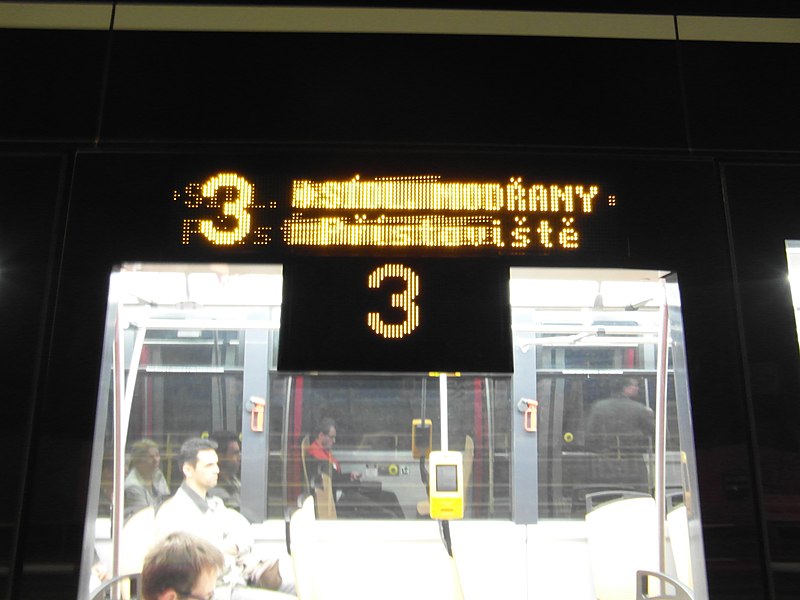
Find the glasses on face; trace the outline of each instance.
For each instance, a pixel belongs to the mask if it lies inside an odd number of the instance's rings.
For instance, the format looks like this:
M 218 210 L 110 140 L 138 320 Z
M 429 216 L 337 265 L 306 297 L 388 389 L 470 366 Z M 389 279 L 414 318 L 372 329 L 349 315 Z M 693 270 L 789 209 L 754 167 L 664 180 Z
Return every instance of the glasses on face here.
M 195 600 L 214 600 L 214 591 L 210 591 L 207 595 L 200 595 L 194 594 L 190 592 L 177 592 L 181 597 L 190 599 Z

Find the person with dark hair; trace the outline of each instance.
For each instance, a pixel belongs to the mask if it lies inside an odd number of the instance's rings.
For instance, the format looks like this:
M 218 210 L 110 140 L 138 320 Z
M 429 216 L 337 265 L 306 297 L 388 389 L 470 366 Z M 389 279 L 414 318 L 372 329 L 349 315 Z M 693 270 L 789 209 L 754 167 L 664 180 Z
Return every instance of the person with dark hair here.
M 228 508 L 239 510 L 241 505 L 241 482 L 239 477 L 241 466 L 241 450 L 239 438 L 235 433 L 225 431 L 211 433 L 210 438 L 218 444 L 219 473 L 217 486 L 209 490 L 209 495 L 220 498 Z
M 161 506 L 156 515 L 155 526 L 158 535 L 163 536 L 176 531 L 190 532 L 213 544 L 225 556 L 225 568 L 219 585 L 233 589 L 233 598 L 243 598 L 251 595 L 249 586 L 292 592 L 294 587 L 290 580 L 291 568 L 281 569 L 279 558 L 259 558 L 251 552 L 254 541 L 249 522 L 237 511 L 227 508 L 220 499 L 209 495 L 209 491 L 217 485 L 219 470 L 216 442 L 207 439 L 193 438 L 186 441 L 181 447 L 179 458 L 184 480 L 177 492 Z
M 222 553 L 212 544 L 201 538 L 185 532 L 173 532 L 158 542 L 146 555 L 142 572 L 142 596 L 144 600 L 177 600 L 181 598 L 190 598 L 196 600 L 209 600 L 213 598 L 219 573 L 224 569 L 224 559 Z
M 595 402 L 590 411 L 586 429 L 586 449 L 599 455 L 595 470 L 595 482 L 619 488 L 647 492 L 649 488 L 649 479 L 645 455 L 652 451 L 652 441 L 655 431 L 655 419 L 653 411 L 638 400 L 640 386 L 638 378 L 626 377 L 619 381 L 614 393 L 609 397 Z
M 160 456 L 158 444 L 151 439 L 143 439 L 132 444 L 130 454 L 130 470 L 125 480 L 124 491 L 124 515 L 126 519 L 140 510 L 149 506 L 156 508 L 171 494 L 164 476 L 160 469 Z
M 331 418 L 327 417 L 320 420 L 313 442 L 308 446 L 305 459 L 310 479 L 316 480 L 322 472 L 330 475 L 332 481 L 337 515 L 342 517 L 381 518 L 405 518 L 404 514 L 396 495 L 377 486 L 361 484 L 361 474 L 356 472 L 346 473 L 342 471 L 339 461 L 333 456 L 332 449 L 336 441 L 336 422 Z

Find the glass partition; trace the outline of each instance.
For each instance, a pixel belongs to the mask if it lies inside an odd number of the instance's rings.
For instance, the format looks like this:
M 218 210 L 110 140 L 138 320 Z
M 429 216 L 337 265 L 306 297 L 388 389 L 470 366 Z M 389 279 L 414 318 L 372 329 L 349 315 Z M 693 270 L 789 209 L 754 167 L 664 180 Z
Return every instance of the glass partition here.
M 271 436 L 273 440 L 270 458 L 271 488 L 278 492 L 270 496 L 269 516 L 280 517 L 286 506 L 293 505 L 297 496 L 312 487 L 317 465 L 302 464 L 302 456 L 291 451 L 307 444 L 321 444 L 333 454 L 343 473 L 350 473 L 394 496 L 393 510 L 402 518 L 419 518 L 427 498 L 427 465 L 412 455 L 412 424 L 429 422 L 431 449 L 442 450 L 441 389 L 439 377 L 431 374 L 356 374 L 338 373 L 276 374 L 272 397 Z M 468 444 L 472 447 L 471 477 L 467 484 L 467 515 L 471 517 L 509 518 L 509 479 L 510 377 L 506 375 L 478 374 L 461 374 L 446 378 L 448 449 L 463 451 Z M 366 516 L 390 516 L 385 513 L 353 510 L 344 513 L 340 510 L 336 518 Z M 283 430 L 287 430 L 288 465 L 279 444 Z M 327 436 L 330 426 L 320 426 L 327 418 L 335 424 L 335 440 Z M 277 414 L 289 414 L 286 421 L 276 418 Z
M 600 272 L 516 269 L 512 271 L 512 315 L 515 346 L 530 348 L 521 369 L 533 369 L 539 412 L 539 518 L 584 518 L 587 494 L 612 488 L 646 493 L 653 488 L 657 364 L 660 333 L 660 312 L 665 292 L 658 272 Z M 680 492 L 681 488 L 674 385 L 669 385 L 667 402 L 670 425 L 667 438 L 669 472 L 668 491 Z
M 140 571 L 142 555 L 131 559 L 120 545 L 123 529 L 141 509 L 156 508 L 179 488 L 183 477 L 177 454 L 186 438 L 230 435 L 239 441 L 244 411 L 245 359 L 249 332 L 262 331 L 276 351 L 281 299 L 281 268 L 272 266 L 128 264 L 122 266 L 110 276 L 109 300 L 93 454 L 93 467 L 87 511 L 86 546 L 94 551 L 85 553 L 83 576 L 89 573 L 88 589 L 98 586 L 97 575 Z
M 430 520 L 426 450 L 453 449 L 464 455 L 465 523 L 490 522 L 473 541 L 461 532 L 460 554 L 468 561 L 493 534 L 504 544 L 523 543 L 528 549 L 509 546 L 502 551 L 517 557 L 544 553 L 545 559 L 524 597 L 534 597 L 547 579 L 584 578 L 596 590 L 610 568 L 593 564 L 594 531 L 592 523 L 600 507 L 619 499 L 643 499 L 655 511 L 646 528 L 631 532 L 630 549 L 644 543 L 654 550 L 653 569 L 675 576 L 702 597 L 705 581 L 690 411 L 677 283 L 655 271 L 512 269 L 510 279 L 514 373 L 419 373 L 373 372 L 278 372 L 277 360 L 283 278 L 279 266 L 125 264 L 111 275 L 87 522 L 83 578 L 91 578 L 93 563 L 118 573 L 140 570 L 143 553 L 134 556 L 125 531 L 145 509 L 155 510 L 180 488 L 184 474 L 177 453 L 188 438 L 211 438 L 218 444 L 219 484 L 207 492 L 250 521 L 254 533 L 283 548 L 283 517 L 307 494 L 320 500 L 328 485 L 334 508 L 316 515 L 319 522 L 335 518 L 342 529 L 366 520 L 390 527 L 400 521 L 410 537 Z M 584 549 L 567 564 L 545 565 L 559 544 L 579 539 Z M 524 528 L 557 526 L 546 548 L 536 548 L 544 539 Z M 626 569 L 623 576 L 629 585 L 636 570 Z
M 654 271 L 514 268 L 511 272 L 512 329 L 515 348 L 515 384 L 529 393 L 538 410 L 538 517 L 542 520 L 585 520 L 588 526 L 615 501 L 643 502 L 649 517 L 637 525 L 635 504 L 630 505 L 628 537 L 624 518 L 613 526 L 613 535 L 642 557 L 650 556 L 650 568 L 674 575 L 690 587 L 705 590 L 705 579 L 688 383 L 684 352 L 678 285 L 674 276 Z M 595 556 L 616 551 L 621 565 L 626 551 L 609 546 L 595 552 Z M 596 566 L 595 573 L 620 567 Z M 591 553 L 593 527 L 589 527 L 589 548 Z M 628 579 L 623 593 L 633 593 Z

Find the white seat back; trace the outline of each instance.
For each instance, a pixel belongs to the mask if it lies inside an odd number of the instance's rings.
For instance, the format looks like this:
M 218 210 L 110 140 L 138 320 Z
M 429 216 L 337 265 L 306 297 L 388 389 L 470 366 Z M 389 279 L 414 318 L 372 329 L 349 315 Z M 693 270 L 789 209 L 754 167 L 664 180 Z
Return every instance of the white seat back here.
M 596 599 L 601 600 L 633 600 L 636 596 L 636 573 L 640 570 L 658 570 L 658 533 L 655 500 L 651 497 L 635 497 L 614 500 L 601 505 L 587 514 L 586 519 L 589 554 Z
M 154 508 L 149 506 L 144 508 L 133 514 L 123 526 L 120 547 L 120 558 L 119 573 L 141 573 L 145 556 L 153 545 L 156 537 Z
M 314 585 L 314 577 L 316 546 L 314 530 L 315 522 L 314 496 L 309 495 L 303 502 L 301 508 L 294 512 L 290 519 L 290 549 L 295 580 L 295 590 L 299 600 L 314 600 L 316 596 Z
M 694 587 L 692 574 L 691 555 L 687 507 L 684 504 L 667 513 L 667 526 L 677 579 L 690 588 Z

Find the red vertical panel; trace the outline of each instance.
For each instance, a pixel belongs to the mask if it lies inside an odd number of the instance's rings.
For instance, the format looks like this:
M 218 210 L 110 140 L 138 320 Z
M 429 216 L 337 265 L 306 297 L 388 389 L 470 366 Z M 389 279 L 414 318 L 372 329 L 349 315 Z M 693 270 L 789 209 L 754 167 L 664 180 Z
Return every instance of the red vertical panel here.
M 624 356 L 624 368 L 629 369 L 634 368 L 635 364 L 635 348 L 626 348 Z
M 483 453 L 485 436 L 484 427 L 483 398 L 482 387 L 480 378 L 475 378 L 473 382 L 474 398 L 473 404 L 474 418 L 474 433 L 475 437 L 474 441 L 475 447 L 473 463 L 471 491 L 471 499 L 466 499 L 472 506 L 483 503 L 484 481 L 484 472 Z
M 302 438 L 303 424 L 302 420 L 303 406 L 303 386 L 304 380 L 302 376 L 296 376 L 294 380 L 293 408 L 289 433 L 290 437 L 289 449 L 290 455 L 288 458 L 289 462 L 288 475 L 288 499 L 290 504 L 294 504 L 294 499 L 298 497 L 302 492 L 301 477 L 301 467 L 300 445 Z

